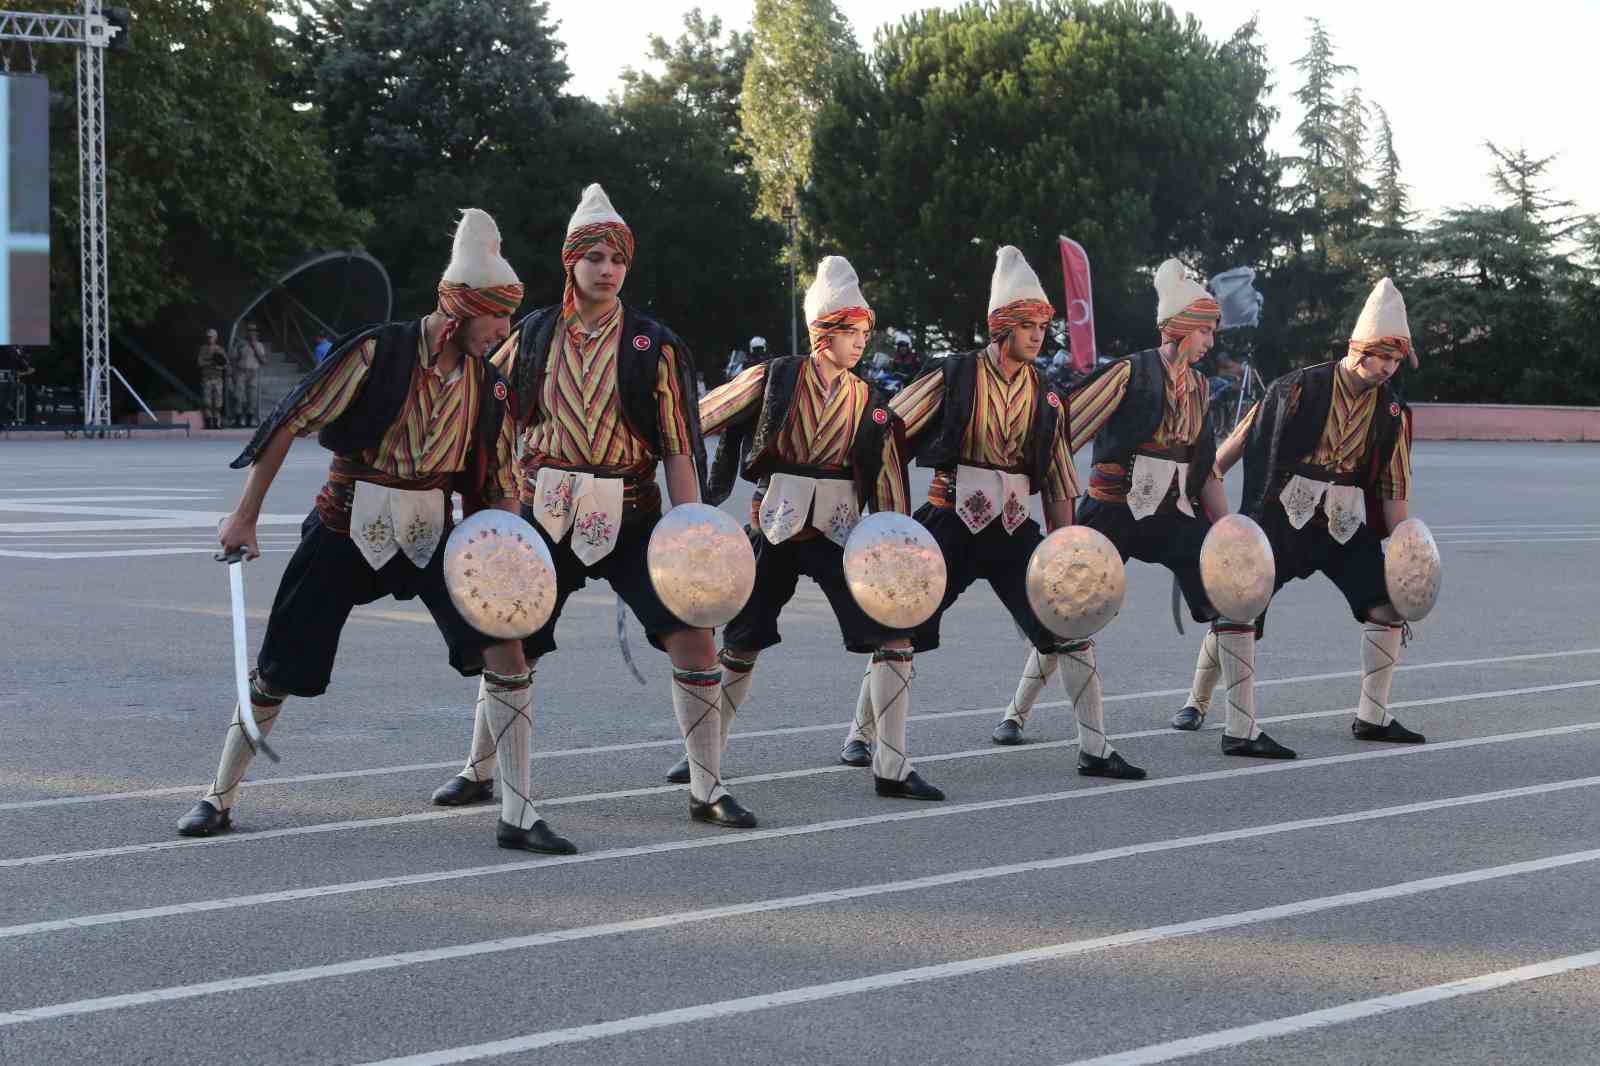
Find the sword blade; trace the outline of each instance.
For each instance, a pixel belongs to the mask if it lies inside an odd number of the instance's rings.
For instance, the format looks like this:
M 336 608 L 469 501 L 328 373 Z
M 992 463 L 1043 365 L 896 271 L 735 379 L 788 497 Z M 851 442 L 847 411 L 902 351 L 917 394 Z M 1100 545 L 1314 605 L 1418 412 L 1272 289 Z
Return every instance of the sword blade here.
M 637 667 L 632 655 L 627 633 L 627 609 L 620 595 L 616 599 L 616 629 L 620 653 L 625 663 L 635 679 L 642 686 L 647 684 L 646 680 Z
M 1181 590 L 1176 576 L 1173 577 L 1171 588 L 1171 609 L 1173 620 L 1179 634 L 1184 636 L 1185 630 L 1181 616 Z
M 279 757 L 266 743 L 254 718 L 253 706 L 249 697 L 249 683 L 244 592 L 242 573 L 243 561 L 228 562 L 232 623 L 234 669 L 240 722 L 247 739 L 254 749 L 266 755 L 272 762 L 279 762 Z

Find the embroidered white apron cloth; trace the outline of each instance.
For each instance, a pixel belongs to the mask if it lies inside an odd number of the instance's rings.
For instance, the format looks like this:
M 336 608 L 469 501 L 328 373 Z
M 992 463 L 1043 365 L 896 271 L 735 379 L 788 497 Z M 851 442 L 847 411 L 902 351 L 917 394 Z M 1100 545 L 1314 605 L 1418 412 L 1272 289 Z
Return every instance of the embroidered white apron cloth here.
M 410 490 L 382 486 L 359 480 L 354 485 L 350 525 L 351 538 L 364 558 L 374 570 L 380 569 L 399 552 L 420 569 L 426 568 L 442 538 L 445 525 L 446 494 L 441 490 Z
M 1127 503 L 1134 518 L 1139 521 L 1154 513 L 1165 498 L 1175 475 L 1178 480 L 1177 508 L 1186 516 L 1195 517 L 1186 489 L 1189 463 L 1140 454 L 1135 454 Z
M 811 477 L 787 473 L 772 474 L 757 515 L 764 536 L 774 545 L 783 543 L 804 528 L 808 520 L 827 538 L 842 547 L 860 518 L 853 482 L 845 479 Z
M 1285 486 L 1279 497 L 1294 529 L 1303 528 L 1315 512 L 1319 504 L 1323 505 L 1328 521 L 1329 534 L 1340 544 L 1347 543 L 1366 521 L 1365 495 L 1360 486 L 1336 485 L 1294 474 Z
M 1027 519 L 1031 484 L 1027 476 L 985 468 L 960 465 L 957 469 L 955 490 L 957 514 L 972 533 L 979 533 L 998 517 L 1005 532 L 1009 535 Z
M 540 469 L 535 482 L 534 516 L 554 542 L 559 543 L 570 529 L 572 535 L 570 547 L 579 560 L 590 567 L 614 550 L 620 529 L 624 494 L 624 479 L 599 477 L 590 473 L 545 467 Z

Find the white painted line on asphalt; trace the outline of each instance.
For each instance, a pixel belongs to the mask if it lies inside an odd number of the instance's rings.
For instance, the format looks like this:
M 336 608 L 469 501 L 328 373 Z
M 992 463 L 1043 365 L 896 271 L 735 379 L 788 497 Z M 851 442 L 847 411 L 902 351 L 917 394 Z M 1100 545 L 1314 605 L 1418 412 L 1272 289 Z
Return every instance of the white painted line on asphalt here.
M 249 833 L 230 833 L 211 837 L 174 839 L 75 851 L 0 859 L 0 869 L 32 867 L 155 852 L 253 843 L 290 837 L 320 835 L 331 832 L 433 822 L 456 817 L 487 816 L 499 812 L 497 802 L 469 807 L 322 823 Z M 684 786 L 668 784 L 553 797 L 537 800 L 541 807 L 565 806 L 682 793 Z M 991 745 L 982 748 L 915 756 L 915 763 L 928 764 L 1076 747 L 1075 739 L 1003 747 Z M 1391 710 L 1426 705 L 1449 704 L 1570 689 L 1600 687 L 1600 679 L 1525 689 L 1491 691 L 1390 703 Z M 801 779 L 826 775 L 858 773 L 858 768 L 837 764 L 731 777 L 726 781 L 730 785 Z M 1354 706 L 1257 719 L 1260 724 L 1355 714 Z M 1108 735 L 1110 740 L 1183 736 L 1168 727 Z
M 1347 1003 L 1334 1007 L 1087 1059 L 1077 1060 L 1067 1066 L 1147 1066 L 1266 1039 L 1300 1033 L 1468 995 L 1477 994 L 1600 965 L 1600 951 L 1592 951 L 1403 992 Z
M 1600 786 L 1600 775 L 1515 788 L 1162 840 L 1026 862 L 967 869 L 909 879 L 850 887 L 539 933 L 349 960 L 342 962 L 80 1000 L 0 1013 L 0 1027 L 236 992 L 463 959 L 638 932 L 644 932 L 756 914 L 774 913 L 841 902 L 1091 865 L 1102 862 L 1364 822 L 1545 795 Z
M 23 558 L 41 560 L 62 560 L 169 556 L 214 553 L 217 546 L 195 548 L 158 548 L 67 552 L 0 549 L 0 557 Z M 292 553 L 294 549 L 262 547 L 261 552 L 265 554 Z
M 395 876 L 56 919 L 0 927 L 0 939 L 193 914 L 211 912 L 496 875 L 821 834 L 828 832 L 1097 798 L 1120 793 L 1312 769 L 1380 759 L 1412 757 L 1440 752 L 1600 730 L 1600 723 L 1588 723 L 1417 746 L 1408 746 L 1312 759 L 1280 762 L 1148 780 L 1087 785 L 1072 790 L 961 804 L 948 803 L 898 810 L 890 813 L 734 833 L 722 832 L 655 844 Z M 147 851 L 209 842 L 171 841 L 145 847 Z M 301 835 L 324 827 L 273 831 L 274 835 Z M 463 816 L 467 812 L 431 812 L 431 819 Z M 334 822 L 327 830 L 349 827 Z
M 59 513 L 123 513 L 119 508 L 99 506 L 87 509 L 76 507 L 60 507 L 61 504 L 84 504 L 101 505 L 120 502 L 146 502 L 168 500 L 193 502 L 215 494 L 207 492 L 186 492 L 174 494 L 163 492 L 158 494 L 124 495 L 97 495 L 77 497 L 0 497 L 0 511 L 49 511 Z M 148 513 L 135 511 L 130 513 L 148 515 Z
M 1483 544 L 1516 544 L 1525 545 L 1577 543 L 1600 541 L 1600 537 L 1553 537 L 1536 539 L 1526 538 L 1507 538 L 1467 539 L 1438 538 L 1437 542 L 1442 545 L 1460 545 L 1469 546 Z
M 0 802 L 0 812 L 104 802 L 152 798 L 197 793 L 210 786 L 207 782 L 110 793 L 77 795 L 33 800 Z M 459 769 L 462 759 L 351 770 L 247 779 L 248 789 L 445 769 Z M 1396 667 L 1403 672 L 1533 661 L 1600 654 L 1600 648 L 1581 648 L 1569 650 L 1407 664 Z M 532 752 L 535 761 L 651 749 L 680 749 L 683 741 L 674 738 Z M 831 722 L 825 724 L 734 732 L 729 739 L 740 741 L 846 730 L 850 722 Z M 1361 671 L 1343 671 L 1255 681 L 1258 688 L 1359 677 Z M 1001 714 L 1006 706 L 997 706 L 910 715 L 911 721 L 929 721 Z M 1107 695 L 1106 704 L 1188 694 L 1188 687 Z M 202 613 L 224 618 L 228 612 L 214 608 L 173 607 L 188 613 Z M 1170 730 L 1153 730 L 1115 735 L 1111 739 L 1164 735 Z M 391 612 L 402 616 L 385 620 L 432 622 L 428 616 Z M 1066 707 L 1066 700 L 1043 700 L 1035 704 L 1036 709 Z M 1397 707 L 1425 705 L 1426 700 L 1393 705 Z M 1265 721 L 1292 720 L 1294 715 L 1260 720 Z M 1517 692 L 1554 691 L 1549 686 Z M 1484 698 L 1470 694 L 1445 699 Z M 1578 682 L 1576 687 L 1587 687 L 1597 682 Z M 249 612 L 254 616 L 265 617 L 265 612 Z M 1312 712 L 1316 716 L 1340 712 Z M 354 615 L 360 616 L 366 609 L 358 608 Z
M 195 513 L 201 516 L 197 519 L 147 518 L 132 518 L 117 520 L 92 520 L 49 522 L 0 522 L 0 532 L 31 533 L 94 531 L 185 529 L 202 528 L 215 530 L 218 520 L 228 512 L 221 511 Z M 304 521 L 305 514 L 288 515 L 266 514 L 258 518 L 258 525 L 297 525 Z
M 1531 530 L 1600 529 L 1600 524 L 1588 523 L 1512 524 L 1467 524 L 1430 526 L 1431 531 L 1455 531 L 1484 530 L 1494 532 L 1519 532 Z
M 1600 861 L 1600 848 L 1309 899 L 1278 905 L 1001 954 L 880 973 L 866 977 L 823 983 L 567 1028 L 548 1030 L 517 1037 L 370 1062 L 365 1066 L 444 1066 L 551 1047 L 578 1044 L 636 1033 L 831 1000 L 1049 962 L 1130 946 L 1139 946 L 1286 919 L 1346 907 L 1411 897 L 1450 888 Z

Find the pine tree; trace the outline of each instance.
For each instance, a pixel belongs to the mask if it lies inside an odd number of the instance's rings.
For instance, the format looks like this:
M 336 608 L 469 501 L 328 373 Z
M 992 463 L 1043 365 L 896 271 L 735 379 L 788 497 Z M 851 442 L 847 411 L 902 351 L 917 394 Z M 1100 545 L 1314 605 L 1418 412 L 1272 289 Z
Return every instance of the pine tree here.
M 1375 220 L 1381 228 L 1392 233 L 1404 229 L 1415 216 L 1409 207 L 1409 189 L 1401 179 L 1401 164 L 1395 148 L 1393 131 L 1387 112 L 1379 105 L 1373 105 L 1378 117 L 1376 154 Z
M 1307 53 L 1292 64 L 1304 73 L 1305 81 L 1293 95 L 1306 111 L 1295 131 L 1303 154 L 1294 161 L 1303 178 L 1294 190 L 1296 205 L 1320 211 L 1327 193 L 1333 187 L 1339 157 L 1343 114 L 1336 93 L 1336 82 L 1342 76 L 1353 72 L 1354 68 L 1334 62 L 1334 47 L 1330 36 L 1319 19 L 1309 18 L 1311 29 Z

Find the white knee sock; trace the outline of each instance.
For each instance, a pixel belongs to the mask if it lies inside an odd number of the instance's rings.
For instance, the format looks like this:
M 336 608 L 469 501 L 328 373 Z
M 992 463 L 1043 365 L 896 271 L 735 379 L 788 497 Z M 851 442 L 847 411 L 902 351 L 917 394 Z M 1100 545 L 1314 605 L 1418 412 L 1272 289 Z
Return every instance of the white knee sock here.
M 1362 635 L 1362 658 L 1363 674 L 1357 718 L 1376 725 L 1386 725 L 1391 719 L 1387 709 L 1393 672 L 1397 663 L 1402 643 L 1403 627 L 1399 625 L 1391 626 L 1380 623 L 1364 623 Z
M 732 722 L 745 701 L 750 687 L 756 660 L 736 657 L 724 650 L 719 657 L 722 666 L 721 671 L 720 731 L 721 748 L 725 751 Z
M 501 795 L 501 819 L 509 825 L 524 829 L 531 828 L 540 818 L 531 799 L 532 685 L 533 669 L 526 674 L 502 676 L 485 671 L 483 708 L 497 757 L 498 785 Z
M 1261 732 L 1256 726 L 1253 697 L 1253 687 L 1255 648 L 1254 625 L 1237 627 L 1220 623 L 1212 632 L 1220 657 L 1227 709 L 1226 736 L 1254 740 Z
M 237 803 L 242 779 L 255 751 L 244 733 L 237 702 L 234 715 L 227 732 L 222 753 L 214 780 L 202 799 L 220 810 L 229 810 Z M 261 690 L 257 679 L 252 675 L 250 688 L 251 704 L 256 724 L 263 737 L 269 734 L 281 709 L 283 698 Z M 263 703 L 261 699 L 275 701 Z
M 877 742 L 873 758 L 873 772 L 876 777 L 897 781 L 906 780 L 913 768 L 907 753 L 906 733 L 913 654 L 910 650 L 886 650 L 874 653 L 869 671 L 870 692 Z
M 690 768 L 690 792 L 693 799 L 711 804 L 727 793 L 720 778 L 720 761 L 722 746 L 721 711 L 721 672 L 718 667 L 705 670 L 673 670 L 673 705 L 676 718 L 683 735 Z
M 869 656 L 868 666 L 863 675 L 853 721 L 845 741 L 846 745 L 855 741 L 860 741 L 870 747 L 875 743 L 876 736 L 872 705 L 871 692 L 872 663 Z
M 494 737 L 486 714 L 487 682 L 480 677 L 480 685 L 475 706 L 473 732 L 470 752 L 466 763 L 456 776 L 477 782 L 492 780 L 496 769 L 496 749 Z
M 1056 671 L 1058 664 L 1057 654 L 1051 653 L 1041 653 L 1035 648 L 1030 648 L 1016 692 L 1005 714 L 1006 719 L 1017 722 L 1020 728 L 1025 728 L 1039 694 Z
M 1192 687 L 1186 705 L 1197 708 L 1204 716 L 1208 711 L 1221 667 L 1215 630 L 1208 630 L 1199 650 Z
M 1101 687 L 1096 666 L 1093 640 L 1085 640 L 1060 644 L 1058 654 L 1059 671 L 1065 691 L 1076 714 L 1079 750 L 1091 756 L 1106 758 L 1114 750 L 1106 738 Z

